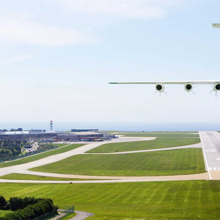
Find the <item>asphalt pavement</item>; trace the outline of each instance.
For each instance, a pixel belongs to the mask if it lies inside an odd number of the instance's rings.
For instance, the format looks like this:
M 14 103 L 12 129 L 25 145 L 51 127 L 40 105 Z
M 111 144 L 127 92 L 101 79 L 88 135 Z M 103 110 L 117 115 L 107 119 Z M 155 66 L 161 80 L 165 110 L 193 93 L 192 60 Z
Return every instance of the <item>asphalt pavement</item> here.
M 220 179 L 220 133 L 216 131 L 203 131 L 199 132 L 203 148 L 203 153 L 206 169 L 208 171 L 210 179 Z
M 78 214 L 76 216 L 70 219 L 71 220 L 83 220 L 89 217 L 95 215 L 92 213 L 80 211 L 74 211 Z

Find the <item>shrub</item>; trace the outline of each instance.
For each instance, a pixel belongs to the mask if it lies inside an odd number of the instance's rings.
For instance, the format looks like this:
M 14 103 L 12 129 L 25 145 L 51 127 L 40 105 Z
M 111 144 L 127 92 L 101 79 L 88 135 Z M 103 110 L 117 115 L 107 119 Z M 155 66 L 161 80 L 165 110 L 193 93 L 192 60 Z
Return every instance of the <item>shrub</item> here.
M 37 199 L 33 197 L 25 197 L 24 199 L 16 197 L 11 197 L 9 201 L 10 209 L 13 211 L 15 211 L 19 209 L 22 209 L 30 205 L 36 204 L 37 202 L 41 200 L 42 199 Z
M 0 196 L 0 209 L 1 209 L 5 208 L 3 207 L 6 206 L 7 203 L 4 197 L 2 196 Z
M 16 209 L 18 210 L 13 213 L 10 213 L 1 218 L 0 219 L 1 220 L 24 220 L 22 219 L 29 220 L 35 218 L 49 212 L 54 211 L 56 214 L 57 212 L 58 207 L 53 205 L 53 201 L 50 199 L 36 199 L 32 197 L 27 197 L 23 199 L 21 198 L 15 197 L 9 198 L 12 205 L 14 209 L 18 207 L 18 201 L 21 201 L 22 206 L 21 204 L 19 207 L 26 205 L 28 205 L 22 209 Z M 36 204 L 31 204 L 31 203 L 35 203 Z
M 11 197 L 9 201 L 9 203 L 11 211 L 15 211 L 19 209 L 22 209 L 23 207 L 23 203 L 22 198 L 15 197 Z

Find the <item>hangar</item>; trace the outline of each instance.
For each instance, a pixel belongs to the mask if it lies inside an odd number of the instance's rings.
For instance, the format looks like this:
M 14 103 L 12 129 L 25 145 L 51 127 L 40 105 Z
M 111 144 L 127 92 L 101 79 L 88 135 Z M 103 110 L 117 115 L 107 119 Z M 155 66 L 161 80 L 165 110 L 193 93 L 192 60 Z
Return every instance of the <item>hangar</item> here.
M 64 132 L 62 133 L 57 133 L 57 135 L 56 139 L 64 141 L 78 141 L 78 135 L 71 133 Z
M 103 134 L 98 132 L 88 131 L 84 132 L 86 131 L 82 132 L 70 132 L 73 134 L 78 136 L 78 140 L 81 141 L 92 141 L 96 139 L 99 139 L 103 137 Z

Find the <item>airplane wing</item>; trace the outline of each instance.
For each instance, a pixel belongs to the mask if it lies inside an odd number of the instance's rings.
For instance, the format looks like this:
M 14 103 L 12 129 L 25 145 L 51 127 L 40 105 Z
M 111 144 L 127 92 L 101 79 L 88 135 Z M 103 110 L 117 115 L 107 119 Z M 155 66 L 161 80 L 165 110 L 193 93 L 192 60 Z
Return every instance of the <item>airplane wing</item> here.
M 203 80 L 201 81 L 155 81 L 137 82 L 109 82 L 109 84 L 152 84 L 156 85 L 156 91 L 161 92 L 163 92 L 165 88 L 164 84 L 183 84 L 186 91 L 189 92 L 193 90 L 193 84 L 212 84 L 213 86 L 213 90 L 216 92 L 220 91 L 220 80 Z
M 109 82 L 109 84 L 189 84 L 187 83 L 192 84 L 211 84 L 220 83 L 220 80 L 205 80 L 203 81 L 154 81 L 138 82 Z

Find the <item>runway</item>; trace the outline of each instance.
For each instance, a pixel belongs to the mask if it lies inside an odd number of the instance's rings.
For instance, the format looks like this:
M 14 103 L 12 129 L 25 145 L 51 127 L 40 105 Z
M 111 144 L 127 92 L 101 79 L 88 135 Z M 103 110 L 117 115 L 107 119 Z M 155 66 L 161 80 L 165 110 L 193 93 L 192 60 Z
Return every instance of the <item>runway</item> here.
M 202 142 L 204 159 L 206 168 L 207 172 L 208 171 L 210 179 L 220 179 L 220 133 L 216 131 L 201 131 L 200 133 L 199 131 L 201 142 Z

